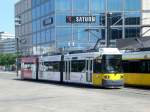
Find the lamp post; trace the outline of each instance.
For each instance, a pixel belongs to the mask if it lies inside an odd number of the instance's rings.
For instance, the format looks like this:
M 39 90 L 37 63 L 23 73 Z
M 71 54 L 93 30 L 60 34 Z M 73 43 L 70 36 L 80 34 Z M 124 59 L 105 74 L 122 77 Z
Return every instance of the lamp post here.
M 19 66 L 20 62 L 20 59 L 19 58 L 21 54 L 20 49 L 20 44 L 22 43 L 22 39 L 19 39 L 21 38 L 17 36 L 15 37 L 16 41 L 16 61 L 17 67 L 16 65 L 17 77 L 18 77 L 19 70 L 20 66 L 19 68 L 20 64 Z
M 14 38 L 16 39 L 16 47 L 17 53 L 16 51 L 17 56 L 16 61 L 17 66 L 16 67 L 17 76 L 18 78 L 19 65 L 19 38 L 18 37 Z

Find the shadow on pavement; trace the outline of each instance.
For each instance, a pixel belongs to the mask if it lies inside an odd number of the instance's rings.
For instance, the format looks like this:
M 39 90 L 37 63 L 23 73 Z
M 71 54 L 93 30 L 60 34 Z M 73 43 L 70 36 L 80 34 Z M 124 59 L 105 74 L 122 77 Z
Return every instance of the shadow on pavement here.
M 121 89 L 119 88 L 108 88 L 98 87 L 86 84 L 82 84 L 70 83 L 63 83 L 52 81 L 39 80 L 37 81 L 38 80 L 33 80 L 27 79 L 23 80 L 17 79 L 12 79 L 14 80 L 27 82 L 31 82 L 43 84 L 50 84 L 54 85 L 67 87 L 76 88 L 80 88 L 93 89 L 107 89 L 105 90 L 114 89 Z
M 125 85 L 126 88 L 136 89 L 149 90 L 150 90 L 150 86 L 146 86 L 134 85 Z

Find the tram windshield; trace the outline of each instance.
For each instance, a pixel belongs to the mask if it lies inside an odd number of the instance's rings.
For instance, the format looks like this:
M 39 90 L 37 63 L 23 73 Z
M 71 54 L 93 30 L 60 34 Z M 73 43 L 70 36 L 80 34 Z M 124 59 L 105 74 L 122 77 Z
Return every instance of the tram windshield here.
M 122 55 L 104 55 L 103 58 L 102 62 L 103 68 L 103 72 L 108 73 L 122 72 L 121 62 L 122 58 Z

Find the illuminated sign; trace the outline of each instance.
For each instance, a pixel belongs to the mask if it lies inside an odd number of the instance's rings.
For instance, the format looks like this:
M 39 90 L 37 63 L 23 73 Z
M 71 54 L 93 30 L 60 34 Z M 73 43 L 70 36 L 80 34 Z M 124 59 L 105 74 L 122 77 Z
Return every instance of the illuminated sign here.
M 51 17 L 49 17 L 43 20 L 43 26 L 44 26 L 48 25 L 53 24 L 53 18 Z
M 95 23 L 96 21 L 96 16 L 66 16 L 66 23 Z

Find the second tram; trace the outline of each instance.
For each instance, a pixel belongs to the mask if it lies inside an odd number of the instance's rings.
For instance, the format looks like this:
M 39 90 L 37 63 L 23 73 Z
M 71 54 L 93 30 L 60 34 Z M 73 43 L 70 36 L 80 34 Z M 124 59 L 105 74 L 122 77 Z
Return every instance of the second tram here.
M 150 51 L 129 51 L 131 52 L 127 52 L 123 53 L 123 69 L 125 77 L 124 80 L 125 78 L 125 83 L 126 85 L 139 86 L 149 86 L 150 88 Z

